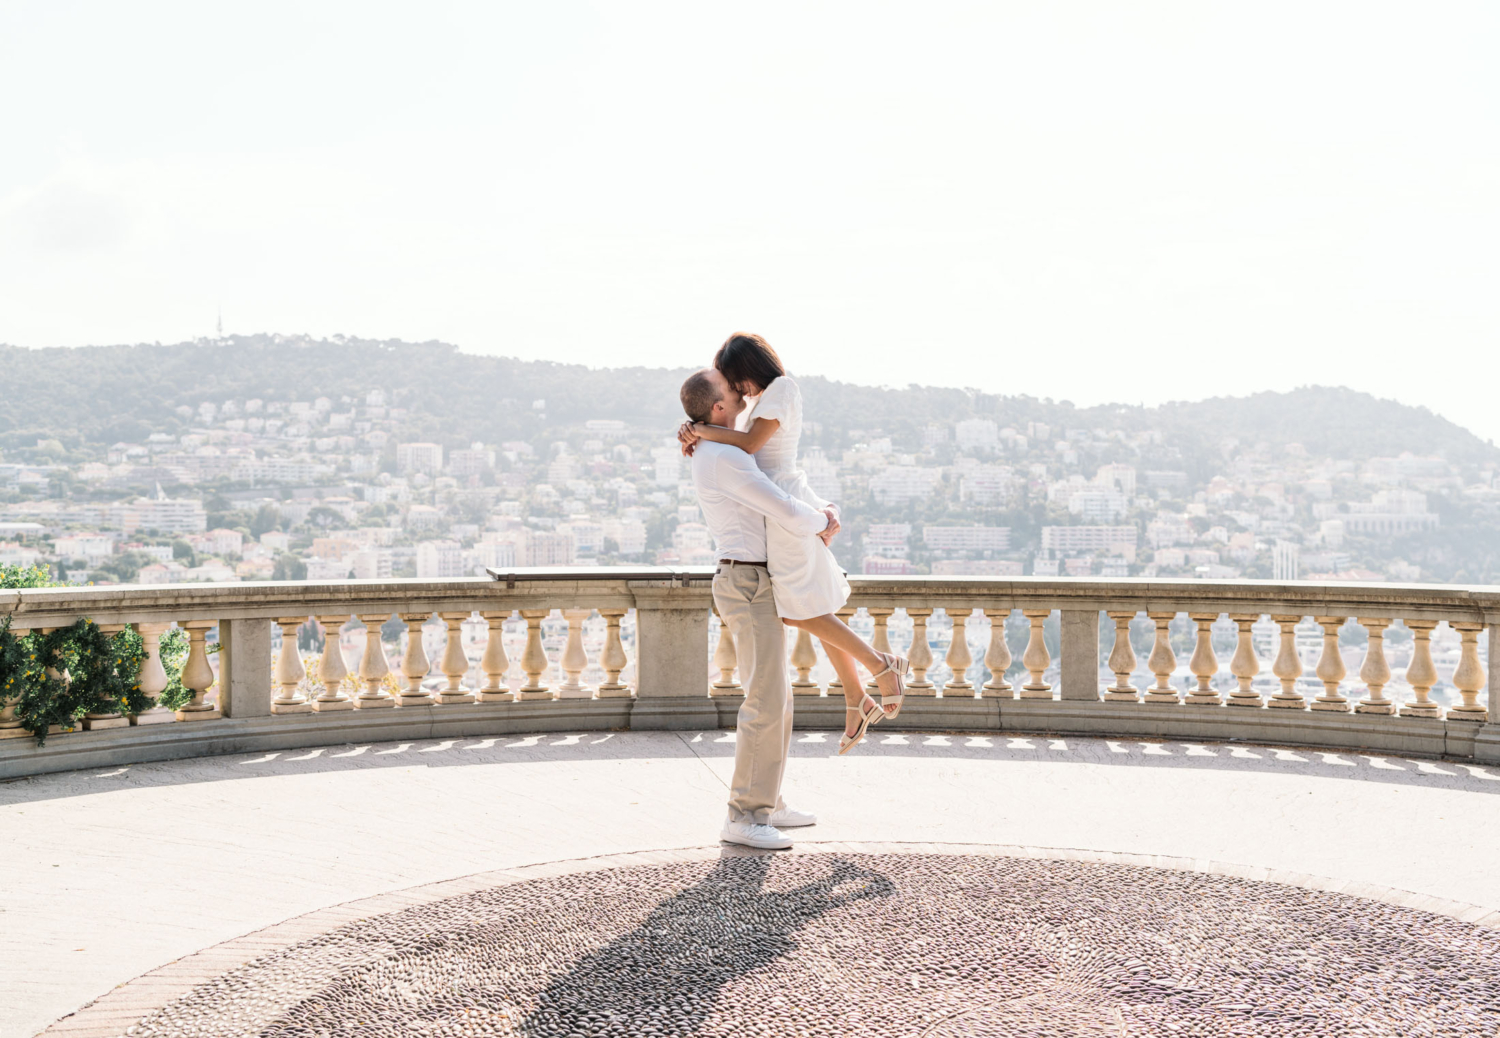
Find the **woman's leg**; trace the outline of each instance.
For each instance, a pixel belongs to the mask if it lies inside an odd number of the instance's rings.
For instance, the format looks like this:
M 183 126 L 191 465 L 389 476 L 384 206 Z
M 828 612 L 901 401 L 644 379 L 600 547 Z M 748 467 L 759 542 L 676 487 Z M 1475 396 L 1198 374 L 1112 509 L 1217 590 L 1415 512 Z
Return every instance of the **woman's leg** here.
M 805 619 L 782 619 L 785 624 L 806 630 L 821 641 L 826 648 L 837 648 L 848 654 L 874 674 L 884 669 L 885 663 L 878 652 L 834 614 L 825 614 L 821 616 Z M 888 672 L 876 679 L 883 692 L 894 695 L 898 686 L 896 674 Z M 850 687 L 846 682 L 846 697 Z
M 823 648 L 842 685 L 846 702 L 846 721 L 845 734 L 852 737 L 859 724 L 857 717 L 851 724 L 847 710 L 858 710 L 865 695 L 855 658 L 847 652 L 827 642 L 823 642 Z

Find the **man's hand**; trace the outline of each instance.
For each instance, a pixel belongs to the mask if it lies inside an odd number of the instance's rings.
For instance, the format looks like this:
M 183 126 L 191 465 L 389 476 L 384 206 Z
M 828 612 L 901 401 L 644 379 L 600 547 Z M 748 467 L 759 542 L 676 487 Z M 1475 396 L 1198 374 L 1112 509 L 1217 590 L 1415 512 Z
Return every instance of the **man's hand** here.
M 686 421 L 680 427 L 677 434 L 683 456 L 692 456 L 696 445 L 701 439 L 695 431 L 693 421 Z
M 827 547 L 832 541 L 841 528 L 837 511 L 831 507 L 823 510 L 828 519 L 828 523 L 824 530 L 817 535 Z

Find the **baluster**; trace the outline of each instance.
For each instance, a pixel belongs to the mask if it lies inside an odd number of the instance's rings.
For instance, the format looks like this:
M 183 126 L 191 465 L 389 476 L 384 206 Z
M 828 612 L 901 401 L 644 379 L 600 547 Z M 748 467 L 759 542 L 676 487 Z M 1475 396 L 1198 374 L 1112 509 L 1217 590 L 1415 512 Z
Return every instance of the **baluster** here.
M 605 673 L 605 681 L 600 684 L 597 695 L 601 698 L 629 697 L 631 693 L 629 686 L 620 682 L 619 676 L 629 663 L 621 637 L 621 622 L 627 611 L 623 609 L 600 609 L 600 614 L 606 624 L 606 633 L 599 664 Z M 733 652 L 733 639 L 728 634 L 727 627 L 721 625 L 720 641 L 729 640 L 731 655 Z M 734 664 L 731 660 L 731 673 Z
M 185 688 L 192 692 L 192 699 L 175 712 L 177 721 L 217 719 L 222 715 L 216 707 L 204 703 L 204 695 L 214 680 L 214 673 L 206 654 L 206 635 L 208 630 L 217 626 L 217 620 L 198 620 L 178 623 L 187 631 L 189 638 L 189 652 L 180 678 Z M 292 646 L 295 652 L 295 634 Z
M 362 709 L 395 707 L 396 701 L 384 687 L 384 682 L 390 671 L 381 640 L 381 627 L 390 618 L 389 614 L 361 614 L 359 618 L 366 628 L 366 639 L 358 674 L 365 687 L 355 701 L 356 708 Z
M 965 674 L 974 661 L 967 643 L 967 624 L 972 614 L 972 607 L 967 610 L 949 608 L 945 610 L 952 623 L 952 636 L 945 660 L 951 671 L 951 678 L 943 687 L 943 697 L 973 698 L 979 694 Z
M 833 674 L 826 689 L 826 693 L 829 697 L 844 698 L 844 687 L 837 670 L 833 668 Z M 847 626 L 857 610 L 847 606 L 839 610 L 834 614 Z M 831 660 L 829 666 L 832 670 Z
M 737 654 L 733 635 L 728 624 L 720 617 L 716 605 L 711 608 L 715 616 L 719 618 L 719 635 L 713 657 L 713 668 L 719 671 L 719 679 L 711 685 L 709 696 L 736 696 L 743 695 L 743 689 L 734 674 L 737 664 Z
M 444 705 L 473 703 L 476 697 L 462 684 L 470 666 L 470 662 L 462 646 L 462 624 L 469 619 L 471 612 L 440 612 L 439 617 L 445 623 L 447 631 L 443 655 L 440 664 L 440 669 L 447 680 L 447 686 L 439 692 L 435 700 L 437 704 Z
M 423 690 L 422 683 L 429 671 L 431 665 L 423 644 L 422 627 L 431 618 L 431 613 L 403 613 L 399 615 L 407 626 L 407 645 L 402 659 L 401 670 L 406 682 L 406 688 L 399 693 L 396 704 L 401 707 L 424 706 L 432 705 L 434 701 L 432 696 Z
M 892 653 L 888 633 L 888 622 L 895 610 L 889 607 L 867 607 L 867 611 L 871 617 L 873 624 L 871 646 L 878 652 L 888 654 Z M 871 677 L 864 688 L 869 695 L 879 698 L 880 694 L 879 683 Z
M 1486 677 L 1478 655 L 1477 638 L 1484 625 L 1476 622 L 1450 622 L 1450 627 L 1460 634 L 1461 642 L 1461 653 L 1460 662 L 1451 679 L 1462 697 L 1462 703 L 1449 709 L 1445 717 L 1450 720 L 1485 722 L 1487 718 L 1487 710 L 1478 704 L 1478 695 L 1485 685 Z
M 1258 708 L 1263 705 L 1261 697 L 1253 688 L 1254 679 L 1259 675 L 1260 665 L 1253 643 L 1252 627 L 1259 619 L 1259 614 L 1230 614 L 1229 619 L 1238 626 L 1238 643 L 1230 665 L 1231 674 L 1237 679 L 1238 687 L 1230 693 L 1227 702 L 1229 706 Z
M 1339 630 L 1345 618 L 1339 617 L 1315 616 L 1313 620 L 1323 628 L 1323 641 L 1321 653 L 1315 672 L 1325 688 L 1324 694 L 1316 696 L 1310 707 L 1315 710 L 1345 712 L 1349 710 L 1349 701 L 1339 693 L 1339 684 L 1347 673 L 1338 644 Z
M 1136 657 L 1130 641 L 1130 625 L 1137 614 L 1133 611 L 1111 611 L 1106 614 L 1115 624 L 1115 640 L 1108 659 L 1108 665 L 1116 680 L 1114 685 L 1104 691 L 1104 701 L 1139 702 L 1139 691 L 1131 684 L 1131 675 L 1136 665 Z
M 1269 708 L 1306 709 L 1306 701 L 1296 686 L 1304 667 L 1295 645 L 1295 627 L 1301 622 L 1302 616 L 1286 615 L 1273 615 L 1272 619 L 1280 629 L 1278 653 L 1273 665 L 1273 673 L 1279 680 L 1282 687 L 1280 692 L 1275 693 L 1266 703 Z
M 539 700 L 556 698 L 543 678 L 550 665 L 543 643 L 541 631 L 541 621 L 550 615 L 550 610 L 521 610 L 521 615 L 527 624 L 527 641 L 523 651 L 521 666 L 528 679 L 516 695 L 519 700 Z
M 1212 681 L 1217 672 L 1218 662 L 1212 646 L 1212 625 L 1218 620 L 1218 614 L 1194 613 L 1189 616 L 1198 628 L 1194 652 L 1189 662 L 1189 668 L 1198 681 L 1197 688 L 1189 690 L 1185 700 L 1188 704 L 1203 705 L 1221 705 L 1221 699 L 1212 686 Z
M 16 712 L 20 689 L 15 683 L 17 679 L 12 677 L 6 689 L 0 689 L 0 739 L 26 736 L 30 734 L 21 724 Z M 12 635 L 18 639 L 24 638 L 31 629 L 14 626 L 8 629 Z M 143 663 L 142 671 L 144 676 L 145 667 Z
M 984 661 L 991 678 L 982 687 L 982 696 L 988 698 L 1013 698 L 1014 689 L 1004 675 L 1013 661 L 1005 637 L 1005 625 L 1010 613 L 1010 609 L 985 609 L 984 613 L 990 620 L 990 638 Z
M 582 642 L 582 623 L 590 615 L 591 609 L 563 609 L 563 615 L 568 625 L 568 632 L 560 664 L 564 679 L 558 688 L 557 697 L 561 699 L 578 698 L 592 698 L 592 690 L 581 683 L 581 675 L 589 664 Z
M 86 714 L 82 720 L 84 730 L 91 731 L 130 726 L 130 721 L 117 709 L 112 710 L 92 711 Z M 126 628 L 124 624 L 101 624 L 97 626 L 101 632 L 112 639 Z M 112 663 L 111 670 L 116 669 Z
M 1044 681 L 1044 674 L 1050 663 L 1050 656 L 1044 640 L 1044 623 L 1050 616 L 1051 610 L 1023 610 L 1022 614 L 1029 621 L 1030 627 L 1028 643 L 1023 653 L 1022 663 L 1030 675 L 1030 681 L 1020 689 L 1020 697 L 1024 699 L 1052 699 L 1052 686 Z
M 312 709 L 317 712 L 342 711 L 355 709 L 352 700 L 340 687 L 348 673 L 341 646 L 341 631 L 350 614 L 334 614 L 317 617 L 323 628 L 325 640 L 324 649 L 318 665 L 318 677 L 324 689 L 312 700 Z
M 914 696 L 936 696 L 936 687 L 925 675 L 935 660 L 928 641 L 927 630 L 928 619 L 934 610 L 930 608 L 907 608 L 906 612 L 913 622 L 913 640 L 908 657 L 913 677 L 906 682 L 906 694 Z
M 1383 694 L 1392 676 L 1384 650 L 1384 634 L 1391 621 L 1386 619 L 1359 618 L 1358 622 L 1365 628 L 1368 634 L 1368 646 L 1358 677 L 1366 683 L 1368 694 L 1354 707 L 1357 713 L 1390 715 L 1396 713 L 1397 705 Z
M 503 645 L 503 623 L 511 617 L 511 611 L 483 611 L 481 615 L 487 625 L 487 641 L 480 663 L 480 668 L 487 679 L 475 697 L 479 703 L 511 702 L 516 698 L 505 683 L 505 675 L 509 667 L 509 661 Z
M 817 696 L 822 694 L 821 686 L 810 678 L 810 671 L 816 665 L 817 659 L 810 634 L 807 630 L 799 628 L 789 662 L 798 674 L 791 684 L 793 694 L 799 696 Z
M 297 631 L 307 617 L 277 618 L 275 622 L 281 630 L 281 648 L 275 663 L 274 680 L 280 691 L 271 704 L 271 713 L 276 714 L 291 714 L 311 712 L 313 708 L 299 686 L 306 674 L 298 645 Z
M 1171 676 L 1176 666 L 1176 658 L 1170 644 L 1170 623 L 1176 616 L 1175 612 L 1148 612 L 1148 617 L 1155 625 L 1155 638 L 1152 649 L 1147 661 L 1147 667 L 1156 678 L 1156 682 L 1146 690 L 1144 700 L 1148 703 L 1176 704 L 1181 702 L 1178 691 L 1171 684 Z
M 146 655 L 141 667 L 140 680 L 141 691 L 155 700 L 165 691 L 169 683 L 160 655 L 160 638 L 172 624 L 159 622 L 142 622 L 134 624 L 136 631 L 141 636 Z M 138 725 L 171 722 L 176 720 L 175 714 L 158 705 L 138 715 L 133 715 L 130 720 L 132 725 Z
M 1429 699 L 1430 690 L 1438 678 L 1430 651 L 1430 637 L 1439 622 L 1431 620 L 1404 620 L 1404 624 L 1413 634 L 1413 646 L 1411 658 L 1406 674 L 1406 679 L 1417 699 L 1400 707 L 1400 716 L 1435 718 L 1439 717 L 1439 706 Z

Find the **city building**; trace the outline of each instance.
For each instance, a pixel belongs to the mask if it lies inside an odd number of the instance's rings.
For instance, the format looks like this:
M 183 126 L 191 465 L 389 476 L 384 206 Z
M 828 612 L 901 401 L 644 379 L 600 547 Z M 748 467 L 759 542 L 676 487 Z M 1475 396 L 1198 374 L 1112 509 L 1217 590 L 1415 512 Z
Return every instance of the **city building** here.
M 439 444 L 422 442 L 398 443 L 396 450 L 397 471 L 414 473 L 418 472 L 434 475 L 443 470 L 443 449 Z
M 1010 531 L 1009 527 L 983 526 L 943 526 L 927 525 L 923 531 L 923 539 L 926 546 L 934 551 L 951 552 L 983 552 L 1008 550 L 1010 543 Z

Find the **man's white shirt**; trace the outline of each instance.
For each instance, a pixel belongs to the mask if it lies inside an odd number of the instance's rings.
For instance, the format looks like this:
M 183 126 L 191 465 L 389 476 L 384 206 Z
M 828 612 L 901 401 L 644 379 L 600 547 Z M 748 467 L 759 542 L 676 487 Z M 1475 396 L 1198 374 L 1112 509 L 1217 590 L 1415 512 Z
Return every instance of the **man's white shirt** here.
M 792 532 L 812 536 L 824 531 L 829 521 L 826 515 L 783 491 L 762 472 L 748 453 L 730 445 L 701 440 L 696 445 L 690 464 L 701 512 L 713 538 L 718 558 L 750 562 L 765 562 L 767 558 L 765 521 L 775 521 Z

